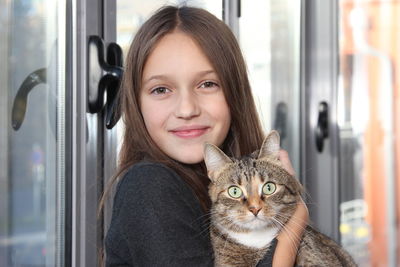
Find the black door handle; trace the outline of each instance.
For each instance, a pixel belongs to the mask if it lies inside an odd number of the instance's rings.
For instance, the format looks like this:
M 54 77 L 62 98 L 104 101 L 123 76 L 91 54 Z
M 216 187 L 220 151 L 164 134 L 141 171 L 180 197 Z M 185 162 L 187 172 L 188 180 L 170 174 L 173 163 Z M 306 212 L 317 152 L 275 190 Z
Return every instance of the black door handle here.
M 18 90 L 12 106 L 12 125 L 13 129 L 17 131 L 21 126 L 24 120 L 26 112 L 27 107 L 28 95 L 33 88 L 37 85 L 47 82 L 47 73 L 46 68 L 42 68 L 35 71 L 29 74 L 25 79 Z
M 107 48 L 107 59 L 104 55 L 104 42 L 99 36 L 89 36 L 88 61 L 88 112 L 93 113 L 99 113 L 105 106 L 105 124 L 108 129 L 112 129 L 118 121 L 120 117 L 120 113 L 118 109 L 118 95 L 119 87 L 123 72 L 122 64 L 122 50 L 116 43 L 110 43 Z M 104 93 L 107 92 L 107 97 L 106 104 L 104 104 Z
M 317 150 L 318 152 L 322 152 L 323 151 L 324 143 L 324 139 L 328 138 L 329 134 L 328 113 L 328 105 L 326 102 L 322 102 L 319 104 L 318 111 L 318 118 L 317 125 L 315 129 L 315 138 Z
M 55 126 L 56 115 L 53 109 L 56 107 L 57 97 L 57 83 L 56 79 L 57 75 L 57 55 L 58 43 L 56 39 L 50 51 L 49 64 L 47 68 L 41 68 L 34 71 L 29 74 L 24 80 L 18 89 L 17 93 L 13 102 L 11 116 L 11 121 L 12 127 L 15 131 L 19 130 L 25 118 L 28 106 L 28 97 L 32 90 L 38 85 L 43 84 L 47 84 L 48 112 L 49 126 L 53 134 L 56 134 L 56 124 Z

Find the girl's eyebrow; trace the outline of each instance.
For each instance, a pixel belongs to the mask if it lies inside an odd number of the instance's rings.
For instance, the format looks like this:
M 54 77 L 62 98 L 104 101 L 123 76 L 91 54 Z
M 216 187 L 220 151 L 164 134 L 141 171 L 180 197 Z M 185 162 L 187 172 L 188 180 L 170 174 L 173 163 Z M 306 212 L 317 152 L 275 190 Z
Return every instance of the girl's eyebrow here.
M 206 76 L 206 75 L 211 73 L 215 73 L 215 71 L 213 70 L 204 70 L 206 71 L 201 71 L 197 73 L 197 76 L 200 77 Z
M 168 76 L 166 75 L 154 75 L 152 76 L 146 80 L 144 81 L 143 85 L 145 85 L 151 81 L 154 80 L 163 80 L 168 79 Z
M 144 81 L 143 85 L 145 85 L 149 82 L 153 80 L 168 80 L 168 75 L 161 74 L 159 75 L 154 75 L 150 77 Z M 214 70 L 207 70 L 203 71 L 200 71 L 195 74 L 196 79 L 197 78 L 200 78 L 212 73 L 216 73 L 215 72 Z

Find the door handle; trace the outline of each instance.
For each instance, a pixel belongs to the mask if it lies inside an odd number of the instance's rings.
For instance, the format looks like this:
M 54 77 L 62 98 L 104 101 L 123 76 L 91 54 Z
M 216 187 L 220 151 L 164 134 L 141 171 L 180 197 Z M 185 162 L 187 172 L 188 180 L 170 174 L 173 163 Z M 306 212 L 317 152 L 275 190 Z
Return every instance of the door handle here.
M 29 95 L 34 88 L 38 85 L 45 83 L 48 91 L 47 95 L 48 99 L 47 107 L 48 105 L 48 115 L 49 123 L 52 133 L 55 134 L 56 132 L 54 120 L 56 115 L 52 109 L 56 107 L 57 95 L 56 85 L 57 61 L 57 53 L 58 45 L 57 40 L 53 43 L 50 51 L 48 67 L 38 69 L 30 73 L 23 81 L 18 89 L 12 105 L 11 118 L 11 125 L 14 130 L 18 131 L 22 125 L 26 115 L 28 104 Z
M 18 90 L 12 106 L 12 125 L 13 129 L 17 131 L 21 126 L 24 120 L 26 112 L 28 99 L 28 95 L 33 88 L 38 85 L 47 82 L 47 72 L 46 68 L 42 68 L 32 72 L 25 79 Z
M 324 140 L 329 137 L 329 133 L 328 114 L 328 104 L 324 101 L 320 103 L 318 109 L 318 118 L 317 125 L 315 129 L 315 139 L 317 151 L 321 153 L 323 151 L 324 145 Z
M 120 117 L 120 112 L 118 108 L 118 92 L 123 73 L 122 50 L 117 43 L 110 43 L 107 47 L 106 58 L 104 55 L 104 42 L 100 37 L 96 36 L 89 36 L 88 59 L 88 113 L 97 113 L 101 111 L 105 108 L 105 122 L 107 129 L 112 129 L 118 121 Z M 105 105 L 104 103 L 104 93 L 107 92 L 107 97 Z

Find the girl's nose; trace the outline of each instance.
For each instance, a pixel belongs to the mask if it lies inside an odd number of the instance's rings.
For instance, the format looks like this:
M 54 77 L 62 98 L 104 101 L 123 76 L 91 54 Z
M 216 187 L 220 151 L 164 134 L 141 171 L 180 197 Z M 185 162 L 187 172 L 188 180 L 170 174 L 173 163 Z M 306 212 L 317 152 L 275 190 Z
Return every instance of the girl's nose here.
M 200 115 L 200 110 L 198 100 L 195 94 L 191 92 L 181 92 L 177 104 L 175 111 L 175 114 L 177 118 L 186 119 L 190 119 L 194 117 L 196 117 Z

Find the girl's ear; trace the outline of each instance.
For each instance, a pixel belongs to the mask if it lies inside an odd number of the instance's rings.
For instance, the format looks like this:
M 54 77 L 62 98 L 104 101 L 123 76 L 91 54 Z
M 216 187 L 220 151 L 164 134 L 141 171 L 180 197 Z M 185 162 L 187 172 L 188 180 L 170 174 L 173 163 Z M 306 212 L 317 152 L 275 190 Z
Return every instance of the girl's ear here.
M 204 147 L 204 160 L 207 170 L 208 176 L 213 183 L 217 177 L 217 174 L 226 164 L 234 162 L 216 146 L 212 144 L 206 143 Z
M 258 159 L 267 158 L 278 159 L 280 147 L 280 137 L 278 132 L 274 130 L 268 134 L 268 135 L 263 142 L 263 143 L 258 156 Z

